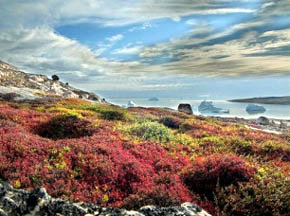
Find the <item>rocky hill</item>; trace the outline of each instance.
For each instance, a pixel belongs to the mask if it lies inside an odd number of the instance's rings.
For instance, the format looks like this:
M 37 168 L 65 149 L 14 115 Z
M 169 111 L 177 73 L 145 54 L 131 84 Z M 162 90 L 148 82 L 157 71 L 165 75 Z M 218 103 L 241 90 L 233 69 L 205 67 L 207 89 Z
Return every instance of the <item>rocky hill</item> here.
M 41 75 L 25 73 L 21 71 L 15 67 L 7 63 L 0 61 L 0 99 L 4 100 L 21 101 L 25 102 L 39 100 L 37 101 L 53 100 L 59 98 L 81 98 L 97 102 L 98 103 L 105 103 L 105 101 L 95 94 L 84 91 L 74 88 L 69 85 L 57 80 L 53 80 L 44 75 Z

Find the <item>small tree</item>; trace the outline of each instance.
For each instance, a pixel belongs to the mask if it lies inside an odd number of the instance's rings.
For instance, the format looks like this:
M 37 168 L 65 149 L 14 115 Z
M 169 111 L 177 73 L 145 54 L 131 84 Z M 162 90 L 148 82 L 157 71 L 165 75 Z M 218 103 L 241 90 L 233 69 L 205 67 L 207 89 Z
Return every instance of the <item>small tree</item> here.
M 52 80 L 54 81 L 58 81 L 59 79 L 60 78 L 56 75 L 52 75 Z

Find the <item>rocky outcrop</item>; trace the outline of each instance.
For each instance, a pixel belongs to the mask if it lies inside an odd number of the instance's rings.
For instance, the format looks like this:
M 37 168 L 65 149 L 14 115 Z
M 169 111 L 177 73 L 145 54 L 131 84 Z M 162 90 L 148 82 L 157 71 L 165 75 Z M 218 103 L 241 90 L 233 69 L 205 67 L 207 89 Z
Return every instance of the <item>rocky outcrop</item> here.
M 192 115 L 193 113 L 192 108 L 190 104 L 179 104 L 178 109 L 179 112 L 181 112 Z
M 21 71 L 15 67 L 1 61 L 0 62 L 0 99 L 5 100 L 5 97 L 11 99 L 9 94 L 13 93 L 18 95 L 18 97 L 14 97 L 14 101 L 28 101 L 37 99 L 50 98 L 81 98 L 97 102 L 98 103 L 106 103 L 100 97 L 93 93 L 91 93 L 71 87 L 68 83 L 64 83 L 60 81 L 56 80 L 49 79 L 47 76 L 43 75 L 25 73 Z
M 64 216 L 68 215 L 75 216 L 142 216 L 157 216 L 161 215 L 172 216 L 210 216 L 209 214 L 196 205 L 189 203 L 185 203 L 180 206 L 174 207 L 159 208 L 152 206 L 145 206 L 136 211 L 130 211 L 122 209 L 112 208 L 103 208 L 92 204 L 82 203 L 71 203 L 67 201 L 52 198 L 49 196 L 44 188 L 28 191 L 13 189 L 10 185 L 0 183 L 0 216 Z

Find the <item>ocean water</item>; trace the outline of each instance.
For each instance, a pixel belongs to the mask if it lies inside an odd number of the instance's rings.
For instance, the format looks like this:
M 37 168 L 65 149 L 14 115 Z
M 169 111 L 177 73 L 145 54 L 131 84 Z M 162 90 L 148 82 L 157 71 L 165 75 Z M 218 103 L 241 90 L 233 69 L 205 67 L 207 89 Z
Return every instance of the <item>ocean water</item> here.
M 227 109 L 231 110 L 229 114 L 202 114 L 198 112 L 198 106 L 203 100 L 190 99 L 176 98 L 159 98 L 159 101 L 151 101 L 147 98 L 134 98 L 107 98 L 108 102 L 121 106 L 127 105 L 129 101 L 133 101 L 137 106 L 148 107 L 164 107 L 171 108 L 177 110 L 178 105 L 181 103 L 187 103 L 191 104 L 194 114 L 199 115 L 217 116 L 226 117 L 239 117 L 249 119 L 255 119 L 261 116 L 265 116 L 269 118 L 282 119 L 286 120 L 290 120 L 290 105 L 261 105 L 266 108 L 266 112 L 257 114 L 250 114 L 246 112 L 246 108 L 249 103 L 237 103 L 229 102 L 225 100 L 209 100 L 213 102 L 213 105 L 219 108 Z

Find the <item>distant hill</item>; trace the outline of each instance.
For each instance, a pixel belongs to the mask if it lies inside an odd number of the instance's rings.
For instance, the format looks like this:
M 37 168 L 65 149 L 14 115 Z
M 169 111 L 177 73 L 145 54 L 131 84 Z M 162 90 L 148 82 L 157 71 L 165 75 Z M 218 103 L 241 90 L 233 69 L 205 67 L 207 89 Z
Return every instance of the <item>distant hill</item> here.
M 260 97 L 250 98 L 242 99 L 238 99 L 228 100 L 231 102 L 251 103 L 264 104 L 269 104 L 286 105 L 290 105 L 290 96 L 284 96 L 282 97 Z
M 39 75 L 35 74 L 25 73 L 21 71 L 17 68 L 7 63 L 0 61 L 0 99 L 5 100 L 15 100 L 20 101 L 39 100 L 43 99 L 64 98 L 81 98 L 97 102 L 98 103 L 107 103 L 95 94 L 77 89 L 69 85 L 57 80 L 53 80 L 44 75 Z

